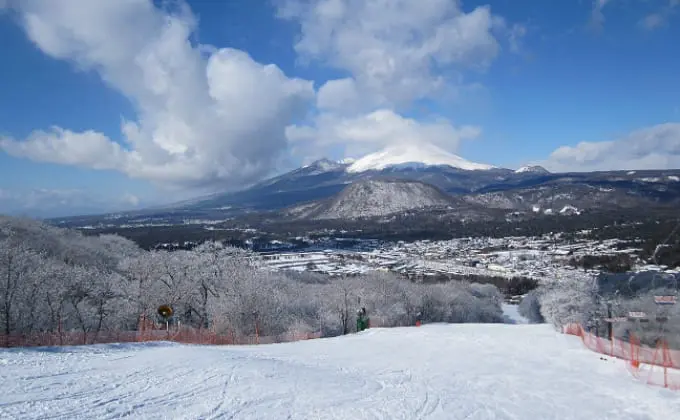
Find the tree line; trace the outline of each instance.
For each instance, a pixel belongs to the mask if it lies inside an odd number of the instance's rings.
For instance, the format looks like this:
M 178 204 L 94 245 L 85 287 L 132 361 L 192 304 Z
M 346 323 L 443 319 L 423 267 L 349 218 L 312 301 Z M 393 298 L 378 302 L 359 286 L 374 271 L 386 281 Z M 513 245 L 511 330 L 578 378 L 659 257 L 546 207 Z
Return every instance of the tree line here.
M 213 241 L 205 242 L 188 251 L 144 250 L 128 239 L 110 234 L 90 236 L 24 219 L 0 217 L 0 336 L 44 332 L 76 331 L 91 334 L 106 331 L 135 331 L 140 324 L 140 319 L 154 319 L 159 305 L 170 305 L 183 325 L 195 328 L 209 328 L 219 334 L 253 335 L 253 317 L 257 317 L 260 335 L 276 335 L 291 332 L 321 332 L 325 337 L 351 332 L 357 308 L 366 307 L 370 317 L 385 326 L 413 325 L 417 317 L 425 322 L 502 322 L 501 293 L 494 285 L 461 282 L 427 285 L 416 284 L 390 273 L 376 272 L 354 277 L 336 278 L 312 273 L 272 272 L 262 268 L 258 257 L 252 252 Z
M 655 302 L 655 296 L 677 296 L 680 286 L 680 274 L 653 272 L 637 273 L 603 274 L 585 281 L 569 281 L 569 279 L 559 279 L 543 284 L 528 294 L 522 301 L 519 308 L 521 314 L 536 323 L 547 322 L 559 329 L 567 324 L 574 323 L 580 324 L 589 331 L 601 337 L 608 338 L 609 330 L 607 318 L 621 318 L 612 326 L 612 334 L 616 337 L 627 341 L 633 334 L 645 345 L 654 347 L 658 340 L 664 339 L 674 348 L 680 349 L 680 305 L 660 305 Z M 643 312 L 645 316 L 642 321 L 628 317 L 630 312 Z

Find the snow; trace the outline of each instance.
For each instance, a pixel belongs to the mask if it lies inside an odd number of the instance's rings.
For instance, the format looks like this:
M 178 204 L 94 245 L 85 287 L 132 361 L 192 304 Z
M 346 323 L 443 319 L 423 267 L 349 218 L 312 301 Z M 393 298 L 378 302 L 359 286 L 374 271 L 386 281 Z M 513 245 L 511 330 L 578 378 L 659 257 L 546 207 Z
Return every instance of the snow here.
M 562 214 L 575 214 L 579 215 L 581 213 L 580 212 L 576 207 L 569 205 L 565 205 L 560 211 L 559 213 Z
M 175 345 L 166 343 L 9 350 L 0 351 L 0 418 L 42 419 L 47 418 L 83 419 L 88 418 L 201 419 L 216 418 L 260 419 L 366 419 L 373 418 L 408 419 L 424 418 L 433 419 L 672 419 L 680 409 L 680 394 L 643 384 L 629 375 L 622 361 L 605 358 L 584 348 L 578 337 L 560 335 L 547 325 L 435 324 L 416 328 L 374 329 L 344 337 L 274 345 L 231 347 Z
M 321 159 L 310 163 L 312 164 L 304 166 L 300 169 L 308 169 L 308 175 L 314 175 L 321 174 L 327 172 L 341 170 L 346 166 L 339 162 L 334 162 L 327 159 Z
M 381 151 L 367 155 L 357 160 L 347 168 L 347 172 L 362 172 L 370 170 L 381 170 L 393 166 L 403 167 L 408 166 L 417 167 L 433 165 L 446 165 L 465 170 L 488 170 L 494 168 L 494 166 L 468 161 L 461 157 L 451 153 L 431 144 L 421 143 L 420 144 L 402 145 L 389 147 Z
M 549 173 L 546 169 L 541 166 L 537 165 L 527 165 L 529 166 L 524 166 L 516 170 L 515 173 Z

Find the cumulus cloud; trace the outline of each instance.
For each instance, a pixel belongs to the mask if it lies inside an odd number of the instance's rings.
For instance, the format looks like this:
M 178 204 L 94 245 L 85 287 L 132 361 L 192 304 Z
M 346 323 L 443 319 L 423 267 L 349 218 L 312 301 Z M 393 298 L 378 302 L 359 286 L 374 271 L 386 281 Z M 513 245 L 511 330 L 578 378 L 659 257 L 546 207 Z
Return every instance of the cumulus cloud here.
M 34 131 L 25 141 L 18 141 L 8 138 L 0 138 L 0 148 L 12 156 L 25 157 L 39 161 L 53 162 L 101 169 L 117 169 L 122 167 L 128 157 L 127 152 L 118 144 L 113 142 L 104 135 L 90 130 L 82 133 L 77 133 L 57 127 L 52 127 L 51 131 Z
M 360 91 L 371 93 L 378 106 L 403 104 L 435 93 L 446 80 L 440 70 L 445 67 L 450 73 L 463 69 L 485 69 L 499 53 L 500 45 L 494 34 L 496 32 L 509 31 L 504 20 L 492 14 L 488 6 L 478 7 L 467 13 L 462 10 L 457 2 L 446 0 L 382 0 L 376 1 L 354 0 L 288 0 L 280 4 L 279 13 L 281 17 L 299 22 L 301 33 L 295 49 L 302 59 L 320 61 L 351 74 Z M 520 37 L 521 33 L 515 32 L 514 37 Z
M 0 148 L 13 155 L 41 161 L 78 165 L 99 169 L 115 169 L 131 176 L 164 183 L 189 186 L 219 185 L 223 187 L 242 185 L 268 173 L 287 145 L 284 129 L 291 121 L 303 116 L 315 96 L 312 82 L 288 77 L 275 65 L 255 62 L 247 53 L 229 48 L 207 48 L 191 43 L 197 20 L 183 2 L 173 11 L 157 8 L 150 0 L 106 0 L 91 2 L 76 0 L 24 0 L 10 3 L 16 10 L 26 34 L 42 52 L 54 58 L 71 62 L 80 69 L 97 72 L 108 85 L 128 98 L 137 112 L 136 121 L 122 121 L 120 138 L 117 142 L 96 131 L 74 132 L 57 126 L 48 131 L 36 131 L 26 139 L 1 138 Z
M 346 152 L 354 155 L 360 151 L 374 151 L 377 147 L 406 141 L 436 143 L 454 152 L 460 139 L 477 136 L 479 128 L 464 127 L 456 128 L 448 121 L 420 122 L 398 114 L 421 99 L 440 101 L 443 92 L 455 93 L 466 86 L 465 73 L 485 71 L 500 53 L 503 43 L 507 42 L 511 50 L 518 51 L 526 31 L 522 25 L 510 25 L 503 17 L 493 15 L 489 6 L 481 6 L 465 12 L 459 2 L 447 0 L 377 0 L 281 0 L 278 6 L 279 17 L 299 23 L 300 35 L 294 47 L 302 62 L 316 62 L 347 73 L 345 77 L 328 81 L 319 88 L 317 99 L 318 114 L 305 124 L 292 126 L 287 130 L 289 138 L 298 143 L 306 141 L 304 149 L 344 146 Z
M 28 37 L 45 55 L 72 63 L 79 70 L 96 72 L 106 84 L 128 98 L 136 113 L 134 119 L 121 121 L 120 134 L 108 136 L 93 129 L 77 133 L 66 127 L 41 128 L 25 138 L 0 137 L 0 150 L 15 156 L 41 161 L 120 171 L 130 176 L 173 186 L 221 189 L 246 185 L 271 172 L 277 162 L 292 150 L 300 157 L 343 150 L 354 154 L 397 142 L 430 142 L 454 151 L 462 139 L 479 136 L 479 127 L 457 126 L 446 120 L 418 121 L 402 113 L 419 100 L 438 101 L 443 94 L 476 85 L 466 80 L 466 74 L 486 71 L 506 44 L 511 51 L 519 51 L 526 29 L 521 25 L 511 24 L 484 5 L 465 11 L 458 2 L 447 0 L 279 0 L 278 16 L 299 23 L 300 33 L 294 48 L 300 59 L 337 70 L 344 76 L 322 82 L 316 93 L 312 82 L 287 76 L 275 65 L 256 62 L 244 51 L 196 44 L 194 35 L 198 21 L 184 1 L 118 0 L 83 1 L 79 0 L 9 0 Z
M 309 146 L 323 147 L 343 147 L 347 156 L 357 156 L 384 147 L 398 144 L 431 143 L 450 150 L 456 150 L 461 140 L 478 137 L 481 132 L 480 128 L 473 126 L 454 127 L 449 121 L 442 119 L 426 122 L 406 118 L 388 109 L 381 109 L 370 113 L 352 117 L 342 117 L 335 114 L 324 114 L 317 119 L 315 127 L 291 125 L 287 130 L 287 135 L 295 147 L 301 150 L 309 150 Z
M 580 172 L 602 170 L 635 169 L 675 169 L 680 168 L 680 123 L 667 123 L 638 130 L 618 140 L 597 142 L 582 142 L 574 146 L 563 146 L 554 151 L 547 160 L 540 163 L 550 170 L 558 172 L 567 171 L 576 171 Z

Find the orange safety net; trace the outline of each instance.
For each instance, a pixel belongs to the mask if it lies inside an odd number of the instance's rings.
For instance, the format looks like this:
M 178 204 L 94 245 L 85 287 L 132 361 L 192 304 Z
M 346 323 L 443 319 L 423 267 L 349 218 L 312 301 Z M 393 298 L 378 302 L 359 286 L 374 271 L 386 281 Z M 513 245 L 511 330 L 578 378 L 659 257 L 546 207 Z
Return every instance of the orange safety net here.
M 563 329 L 563 333 L 580 337 L 585 347 L 595 352 L 627 361 L 626 366 L 628 370 L 633 376 L 650 385 L 662 386 L 674 390 L 680 390 L 680 351 L 670 349 L 666 341 L 658 340 L 654 348 L 642 345 L 637 337 L 631 334 L 627 341 L 616 338 L 610 340 L 585 331 L 580 324 L 568 324 Z

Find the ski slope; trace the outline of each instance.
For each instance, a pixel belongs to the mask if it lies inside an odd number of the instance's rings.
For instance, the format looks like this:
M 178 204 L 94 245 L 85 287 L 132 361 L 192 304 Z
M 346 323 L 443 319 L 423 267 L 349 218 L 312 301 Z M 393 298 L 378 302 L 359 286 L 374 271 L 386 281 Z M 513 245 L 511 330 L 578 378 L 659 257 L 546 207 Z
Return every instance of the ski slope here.
M 373 329 L 351 336 L 284 344 L 244 347 L 191 346 L 166 343 L 9 350 L 0 351 L 0 419 L 103 419 L 127 417 L 137 419 L 537 419 L 673 419 L 680 411 L 680 394 L 635 382 L 620 361 L 601 360 L 599 355 L 584 349 L 578 338 L 557 334 L 547 325 L 437 324 L 417 328 Z

